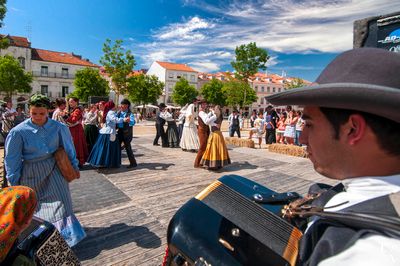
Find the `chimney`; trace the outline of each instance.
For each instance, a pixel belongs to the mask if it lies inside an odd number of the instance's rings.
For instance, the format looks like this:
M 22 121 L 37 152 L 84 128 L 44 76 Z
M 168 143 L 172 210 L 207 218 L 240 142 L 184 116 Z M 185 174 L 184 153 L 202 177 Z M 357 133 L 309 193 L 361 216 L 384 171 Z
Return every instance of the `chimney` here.
M 74 54 L 73 52 L 71 53 L 72 55 L 73 56 L 77 58 L 82 59 L 82 56 L 77 54 Z

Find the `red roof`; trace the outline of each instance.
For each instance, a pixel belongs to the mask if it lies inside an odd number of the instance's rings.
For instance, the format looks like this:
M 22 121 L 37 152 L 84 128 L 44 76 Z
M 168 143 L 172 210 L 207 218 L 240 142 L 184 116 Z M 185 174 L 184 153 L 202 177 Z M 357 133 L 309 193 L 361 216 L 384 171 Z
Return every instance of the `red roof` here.
M 33 48 L 32 49 L 32 60 L 37 60 L 41 61 L 54 62 L 68 64 L 85 66 L 92 67 L 100 67 L 97 65 L 92 63 L 88 60 L 82 59 L 82 57 L 78 55 L 71 53 L 58 52 Z
M 10 45 L 13 46 L 28 48 L 30 48 L 30 43 L 26 37 L 13 36 L 7 35 L 0 35 L 1 38 L 8 38 L 10 42 Z
M 192 72 L 197 72 L 190 67 L 185 64 L 181 64 L 165 62 L 156 61 L 159 65 L 166 69 L 171 70 L 181 71 Z

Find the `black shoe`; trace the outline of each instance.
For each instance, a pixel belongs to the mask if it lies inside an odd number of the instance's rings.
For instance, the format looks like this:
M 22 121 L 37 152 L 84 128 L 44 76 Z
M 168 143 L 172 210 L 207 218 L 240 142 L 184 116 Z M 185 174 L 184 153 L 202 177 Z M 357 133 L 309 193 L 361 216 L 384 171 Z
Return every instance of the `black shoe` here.
M 160 146 L 160 144 L 156 143 L 157 144 L 153 144 L 153 146 Z
M 135 163 L 128 165 L 127 168 L 133 168 L 137 167 L 137 163 Z

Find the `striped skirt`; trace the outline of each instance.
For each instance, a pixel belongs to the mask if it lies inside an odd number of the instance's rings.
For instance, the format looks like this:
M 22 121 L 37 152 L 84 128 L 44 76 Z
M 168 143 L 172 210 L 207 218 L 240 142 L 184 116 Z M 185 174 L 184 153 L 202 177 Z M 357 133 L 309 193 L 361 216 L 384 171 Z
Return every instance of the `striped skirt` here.
M 211 133 L 208 139 L 207 146 L 202 158 L 200 164 L 209 168 L 214 169 L 222 168 L 222 167 L 231 163 L 226 145 L 221 131 L 215 131 Z
M 75 245 L 83 239 L 86 235 L 84 230 L 79 222 L 73 213 L 71 196 L 68 183 L 64 178 L 56 165 L 56 163 L 53 156 L 50 155 L 43 158 L 39 158 L 32 160 L 25 160 L 23 166 L 22 175 L 19 182 L 19 185 L 27 186 L 35 190 L 38 201 L 38 205 L 34 215 L 40 218 L 48 221 L 54 224 L 68 244 L 71 247 Z

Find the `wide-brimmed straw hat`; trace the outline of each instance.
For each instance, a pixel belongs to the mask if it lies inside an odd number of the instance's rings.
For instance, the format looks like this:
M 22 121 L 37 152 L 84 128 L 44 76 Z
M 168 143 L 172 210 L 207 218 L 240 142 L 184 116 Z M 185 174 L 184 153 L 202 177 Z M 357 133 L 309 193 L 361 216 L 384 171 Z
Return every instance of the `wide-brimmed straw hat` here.
M 309 86 L 289 90 L 266 97 L 267 101 L 276 105 L 283 105 L 294 104 L 304 106 L 314 106 L 354 110 L 361 111 L 381 116 L 400 123 L 400 54 L 377 48 L 358 48 L 343 53 L 338 56 L 327 66 L 314 83 Z

